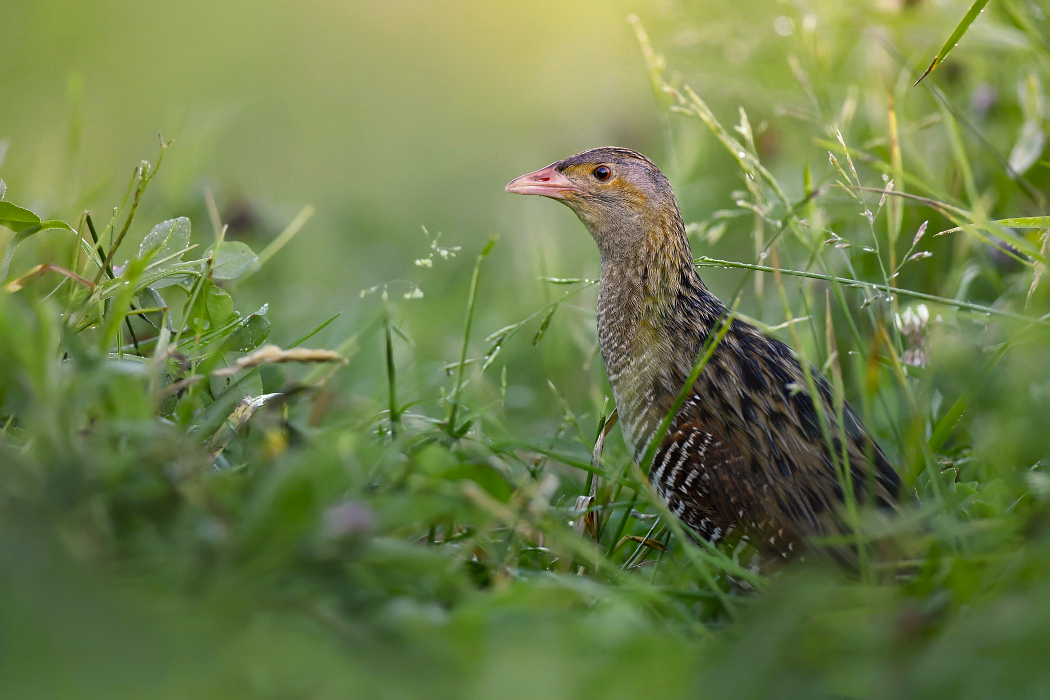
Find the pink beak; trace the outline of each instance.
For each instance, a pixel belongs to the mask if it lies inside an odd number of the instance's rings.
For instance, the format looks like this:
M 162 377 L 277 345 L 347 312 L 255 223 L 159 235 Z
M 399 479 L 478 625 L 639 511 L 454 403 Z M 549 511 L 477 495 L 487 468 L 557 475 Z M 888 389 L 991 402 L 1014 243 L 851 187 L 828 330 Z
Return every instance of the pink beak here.
M 582 192 L 572 182 L 556 169 L 556 163 L 542 169 L 521 176 L 508 183 L 504 189 L 508 192 L 528 195 L 532 194 L 545 196 L 557 199 L 566 199 L 568 194 Z

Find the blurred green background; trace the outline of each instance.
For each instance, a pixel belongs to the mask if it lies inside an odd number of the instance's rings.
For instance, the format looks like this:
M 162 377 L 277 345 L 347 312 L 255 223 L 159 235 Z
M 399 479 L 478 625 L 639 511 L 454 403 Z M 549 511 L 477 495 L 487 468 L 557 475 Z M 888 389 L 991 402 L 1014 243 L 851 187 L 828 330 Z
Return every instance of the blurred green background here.
M 139 159 L 155 160 L 157 135 L 176 141 L 130 235 L 142 237 L 154 221 L 188 214 L 201 244 L 210 240 L 203 194 L 210 191 L 232 233 L 260 249 L 308 203 L 317 213 L 289 246 L 243 289 L 237 305 L 247 312 L 268 301 L 276 342 L 286 343 L 340 313 L 316 342 L 335 346 L 376 313 L 377 303 L 358 293 L 396 279 L 418 283 L 425 295 L 402 320 L 409 335 L 423 340 L 404 360 L 426 385 L 457 352 L 459 317 L 447 303 L 465 296 L 471 260 L 493 234 L 500 237 L 483 279 L 482 294 L 496 301 L 479 307 L 482 335 L 536 311 L 553 293 L 537 276 L 596 278 L 597 258 L 590 239 L 568 211 L 505 194 L 501 188 L 512 177 L 587 148 L 615 143 L 651 154 L 675 183 L 687 222 L 733 206 L 741 180 L 728 176 L 733 162 L 698 121 L 668 115 L 663 98 L 655 95 L 627 14 L 636 12 L 669 61 L 670 75 L 699 90 L 728 124 L 742 106 L 764 130 L 757 145 L 793 196 L 801 196 L 803 166 L 832 173 L 811 134 L 800 141 L 792 130 L 800 118 L 831 120 L 857 79 L 874 88 L 860 96 L 861 129 L 885 124 L 885 95 L 915 74 L 906 67 L 923 65 L 962 13 L 961 2 L 738 2 L 623 1 L 563 3 L 312 2 L 294 3 L 187 2 L 169 5 L 110 2 L 5 2 L 7 34 L 0 87 L 9 98 L 0 126 L 8 150 L 1 170 L 12 198 L 44 215 L 75 221 L 85 208 L 99 220 L 118 202 Z M 511 363 L 510 381 L 522 401 L 565 363 L 554 342 Z M 967 37 L 984 51 L 959 93 L 1005 68 L 991 59 L 1010 48 L 1008 38 L 977 28 Z M 593 291 L 582 296 L 581 314 L 555 317 L 560 339 L 590 349 Z M 698 251 L 733 259 L 753 250 L 751 222 L 736 218 L 718 246 Z M 430 251 L 423 226 L 444 245 L 463 248 L 457 261 L 426 270 L 412 264 Z M 815 114 L 788 63 L 793 58 L 817 72 L 820 114 Z M 726 295 L 742 274 L 710 270 L 706 278 Z M 916 90 L 902 110 L 928 115 L 935 101 Z M 367 368 L 380 355 L 364 352 L 351 382 L 377 376 Z M 603 382 L 600 363 L 588 362 L 587 385 Z M 369 395 L 382 378 L 358 386 Z M 394 282 L 393 294 L 410 290 L 406 282 Z M 745 309 L 761 318 L 764 312 L 745 300 Z M 14 262 L 33 258 L 26 245 Z M 771 297 L 767 308 L 778 316 L 778 302 Z M 556 409 L 552 396 L 541 407 Z
M 156 132 L 175 140 L 161 187 L 168 206 L 192 205 L 211 187 L 227 211 L 246 203 L 276 226 L 309 201 L 319 214 L 283 263 L 325 304 L 330 285 L 368 287 L 403 269 L 413 246 L 426 249 L 420 226 L 475 248 L 492 233 L 515 234 L 524 208 L 502 193 L 502 185 L 520 170 L 599 143 L 617 142 L 650 148 L 658 142 L 658 111 L 649 94 L 647 75 L 626 17 L 628 2 L 498 4 L 480 2 L 444 3 L 411 1 L 392 3 L 326 2 L 289 3 L 191 2 L 164 6 L 145 3 L 6 3 L 7 53 L 0 79 L 6 94 L 17 95 L 17 109 L 6 109 L 0 128 L 10 142 L 5 171 L 12 192 L 71 211 L 117 198 L 132 164 L 155 153 Z
M 1045 262 L 997 252 L 984 220 L 1047 215 L 1050 36 L 1048 0 L 1005 0 L 991 4 L 945 63 L 921 87 L 911 87 L 971 4 L 960 0 L 610 0 L 579 2 L 151 2 L 0 0 L 0 171 L 9 201 L 75 225 L 84 209 L 105 222 L 141 159 L 156 160 L 158 132 L 174 142 L 135 219 L 118 263 L 159 220 L 188 215 L 202 250 L 214 239 L 206 199 L 213 195 L 229 237 L 262 250 L 309 204 L 316 212 L 287 246 L 244 282 L 225 284 L 242 315 L 269 303 L 270 340 L 284 347 L 338 314 L 307 345 L 343 349 L 352 359 L 323 389 L 259 416 L 229 444 L 223 469 L 214 469 L 201 419 L 219 392 L 192 395 L 181 415 L 163 411 L 136 381 L 63 335 L 50 280 L 0 299 L 0 395 L 5 413 L 0 490 L 0 697 L 800 697 L 1046 697 L 1050 496 L 1050 338 L 1033 320 L 1048 311 Z M 940 298 L 921 344 L 930 365 L 904 368 L 896 355 L 915 346 L 893 328 L 894 313 L 913 303 L 903 294 L 893 304 L 849 288 L 840 309 L 823 282 L 787 280 L 784 297 L 802 330 L 776 330 L 825 371 L 841 360 L 846 390 L 933 518 L 901 527 L 916 547 L 914 578 L 879 584 L 805 566 L 774 580 L 760 597 L 698 575 L 688 542 L 666 534 L 670 555 L 639 561 L 621 541 L 596 543 L 614 571 L 595 571 L 568 526 L 587 464 L 608 388 L 595 343 L 593 287 L 521 327 L 483 375 L 471 364 L 461 401 L 465 436 L 444 425 L 475 259 L 494 235 L 500 238 L 483 264 L 467 358 L 481 358 L 492 345 L 484 336 L 543 310 L 566 290 L 538 278 L 597 278 L 598 256 L 582 225 L 562 206 L 503 193 L 507 180 L 586 148 L 614 144 L 645 151 L 669 174 L 698 254 L 753 264 L 785 210 L 697 118 L 676 113 L 652 80 L 630 14 L 649 32 L 666 82 L 695 89 L 734 138 L 743 108 L 754 131 L 753 150 L 791 203 L 823 184 L 778 248 L 785 267 L 882 282 L 879 261 L 903 255 L 926 220 L 930 230 L 893 284 Z M 787 319 L 771 275 L 704 267 L 704 279 L 723 299 L 742 289 L 741 312 L 774 327 Z M 44 261 L 69 262 L 69 233 L 48 230 L 17 247 L 12 276 Z M 864 187 L 894 187 L 926 200 L 856 200 L 834 185 L 849 149 Z M 405 411 L 399 437 L 389 435 L 388 381 Z M 940 201 L 979 223 L 956 235 L 932 236 L 954 225 Z M 618 516 L 651 506 L 635 491 L 608 508 Z M 1017 228 L 1015 243 L 1046 252 L 1041 230 Z M 308 375 L 290 367 L 263 380 L 274 391 Z M 616 433 L 606 447 L 611 470 L 628 462 Z M 995 306 L 997 317 L 957 309 L 952 300 Z M 385 361 L 384 320 L 392 329 L 393 381 Z M 903 162 L 894 165 L 890 134 L 895 119 Z M 645 535 L 649 525 L 638 517 L 624 532 Z M 833 234 L 852 248 L 824 245 Z
M 448 3 L 412 1 L 389 3 L 355 2 L 266 3 L 11 2 L 4 10 L 5 24 L 12 29 L 0 74 L 0 90 L 18 98 L 0 117 L 0 135 L 10 143 L 0 175 L 9 183 L 10 196 L 46 215 L 75 220 L 85 207 L 99 219 L 119 201 L 135 163 L 155 157 L 158 132 L 175 141 L 133 235 L 144 236 L 150 222 L 178 215 L 192 216 L 198 241 L 210 239 L 202 192 L 212 191 L 225 221 L 249 227 L 230 235 L 245 235 L 257 250 L 309 203 L 317 214 L 241 296 L 246 311 L 268 301 L 278 343 L 296 339 L 336 313 L 342 315 L 315 343 L 337 344 L 376 311 L 375 298 L 360 300 L 359 291 L 393 280 L 416 280 L 425 292 L 408 326 L 425 341 L 419 349 L 423 379 L 442 374 L 436 362 L 454 358 L 461 305 L 449 314 L 448 300 L 464 298 L 471 260 L 492 234 L 500 236 L 484 291 L 507 303 L 484 305 L 483 333 L 534 312 L 546 293 L 537 276 L 596 276 L 597 261 L 588 238 L 566 212 L 530 205 L 502 192 L 511 177 L 588 147 L 615 142 L 652 152 L 661 145 L 660 117 L 627 15 L 634 8 L 655 17 L 658 8 L 628 2 Z M 423 271 L 412 263 L 430 251 L 421 227 L 463 251 L 458 261 Z M 377 376 L 363 369 L 350 380 Z

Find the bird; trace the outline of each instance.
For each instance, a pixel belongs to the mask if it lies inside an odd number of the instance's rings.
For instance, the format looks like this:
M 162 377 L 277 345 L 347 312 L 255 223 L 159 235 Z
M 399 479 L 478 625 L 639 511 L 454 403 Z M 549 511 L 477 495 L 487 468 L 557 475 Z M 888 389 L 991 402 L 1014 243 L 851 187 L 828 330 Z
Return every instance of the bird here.
M 723 302 L 707 288 L 696 268 L 680 210 L 668 179 L 648 157 L 627 148 L 601 147 L 579 153 L 510 181 L 506 192 L 549 197 L 570 207 L 591 234 L 601 255 L 596 334 L 625 439 L 635 461 L 641 462 L 653 441 L 658 441 L 647 478 L 665 506 L 697 536 L 714 544 L 743 541 L 764 561 L 788 560 L 813 547 L 814 538 L 846 534 L 844 504 L 850 488 L 857 504 L 895 509 L 902 487 L 898 473 L 848 402 L 835 402 L 829 382 L 811 365 L 808 379 L 799 358 L 788 345 L 734 316 Z M 693 385 L 684 388 L 705 353 L 708 357 Z M 679 408 L 663 431 L 659 429 L 678 402 Z

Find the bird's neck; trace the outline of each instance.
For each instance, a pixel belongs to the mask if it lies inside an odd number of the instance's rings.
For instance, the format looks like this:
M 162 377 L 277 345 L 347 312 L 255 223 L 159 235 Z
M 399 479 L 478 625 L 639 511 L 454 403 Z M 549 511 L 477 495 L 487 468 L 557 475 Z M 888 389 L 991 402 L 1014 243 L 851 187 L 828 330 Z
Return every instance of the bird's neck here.
M 724 311 L 721 302 L 708 291 L 696 271 L 683 224 L 675 211 L 675 216 L 662 221 L 651 222 L 623 239 L 631 245 L 609 246 L 610 234 L 622 236 L 625 232 L 604 231 L 600 237 L 601 267 L 598 307 L 598 336 L 601 352 L 628 440 L 639 450 L 644 450 L 648 437 L 659 418 L 646 413 L 654 410 L 659 413 L 665 396 L 677 394 L 704 340 Z
M 694 291 L 709 295 L 696 270 L 683 224 L 676 208 L 649 219 L 621 221 L 595 235 L 601 256 L 600 302 L 599 315 L 605 315 L 607 323 L 622 320 L 629 323 L 624 329 L 636 327 L 638 323 L 656 319 L 667 314 L 674 313 L 684 295 Z

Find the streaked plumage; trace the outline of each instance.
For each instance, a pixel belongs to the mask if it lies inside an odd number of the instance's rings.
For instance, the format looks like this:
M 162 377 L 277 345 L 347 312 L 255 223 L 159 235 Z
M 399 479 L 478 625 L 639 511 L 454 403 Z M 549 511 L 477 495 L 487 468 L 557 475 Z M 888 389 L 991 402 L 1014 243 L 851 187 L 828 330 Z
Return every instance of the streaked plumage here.
M 840 531 L 843 494 L 835 464 L 840 463 L 844 437 L 854 492 L 859 502 L 895 503 L 900 487 L 899 477 L 848 404 L 842 406 L 843 431 L 827 381 L 814 369 L 810 370 L 829 430 L 825 433 L 798 360 L 788 346 L 735 318 L 670 426 L 657 451 L 648 477 L 671 511 L 703 537 L 715 543 L 732 534 L 747 538 L 761 553 L 788 556 L 800 549 L 806 537 Z M 549 196 L 569 205 L 589 230 L 602 255 L 598 308 L 598 339 L 627 441 L 640 460 L 663 418 L 670 412 L 706 341 L 719 330 L 728 312 L 724 304 L 706 288 L 694 266 L 683 222 L 669 182 L 649 158 L 623 148 L 600 148 L 578 154 L 510 182 L 507 191 Z

